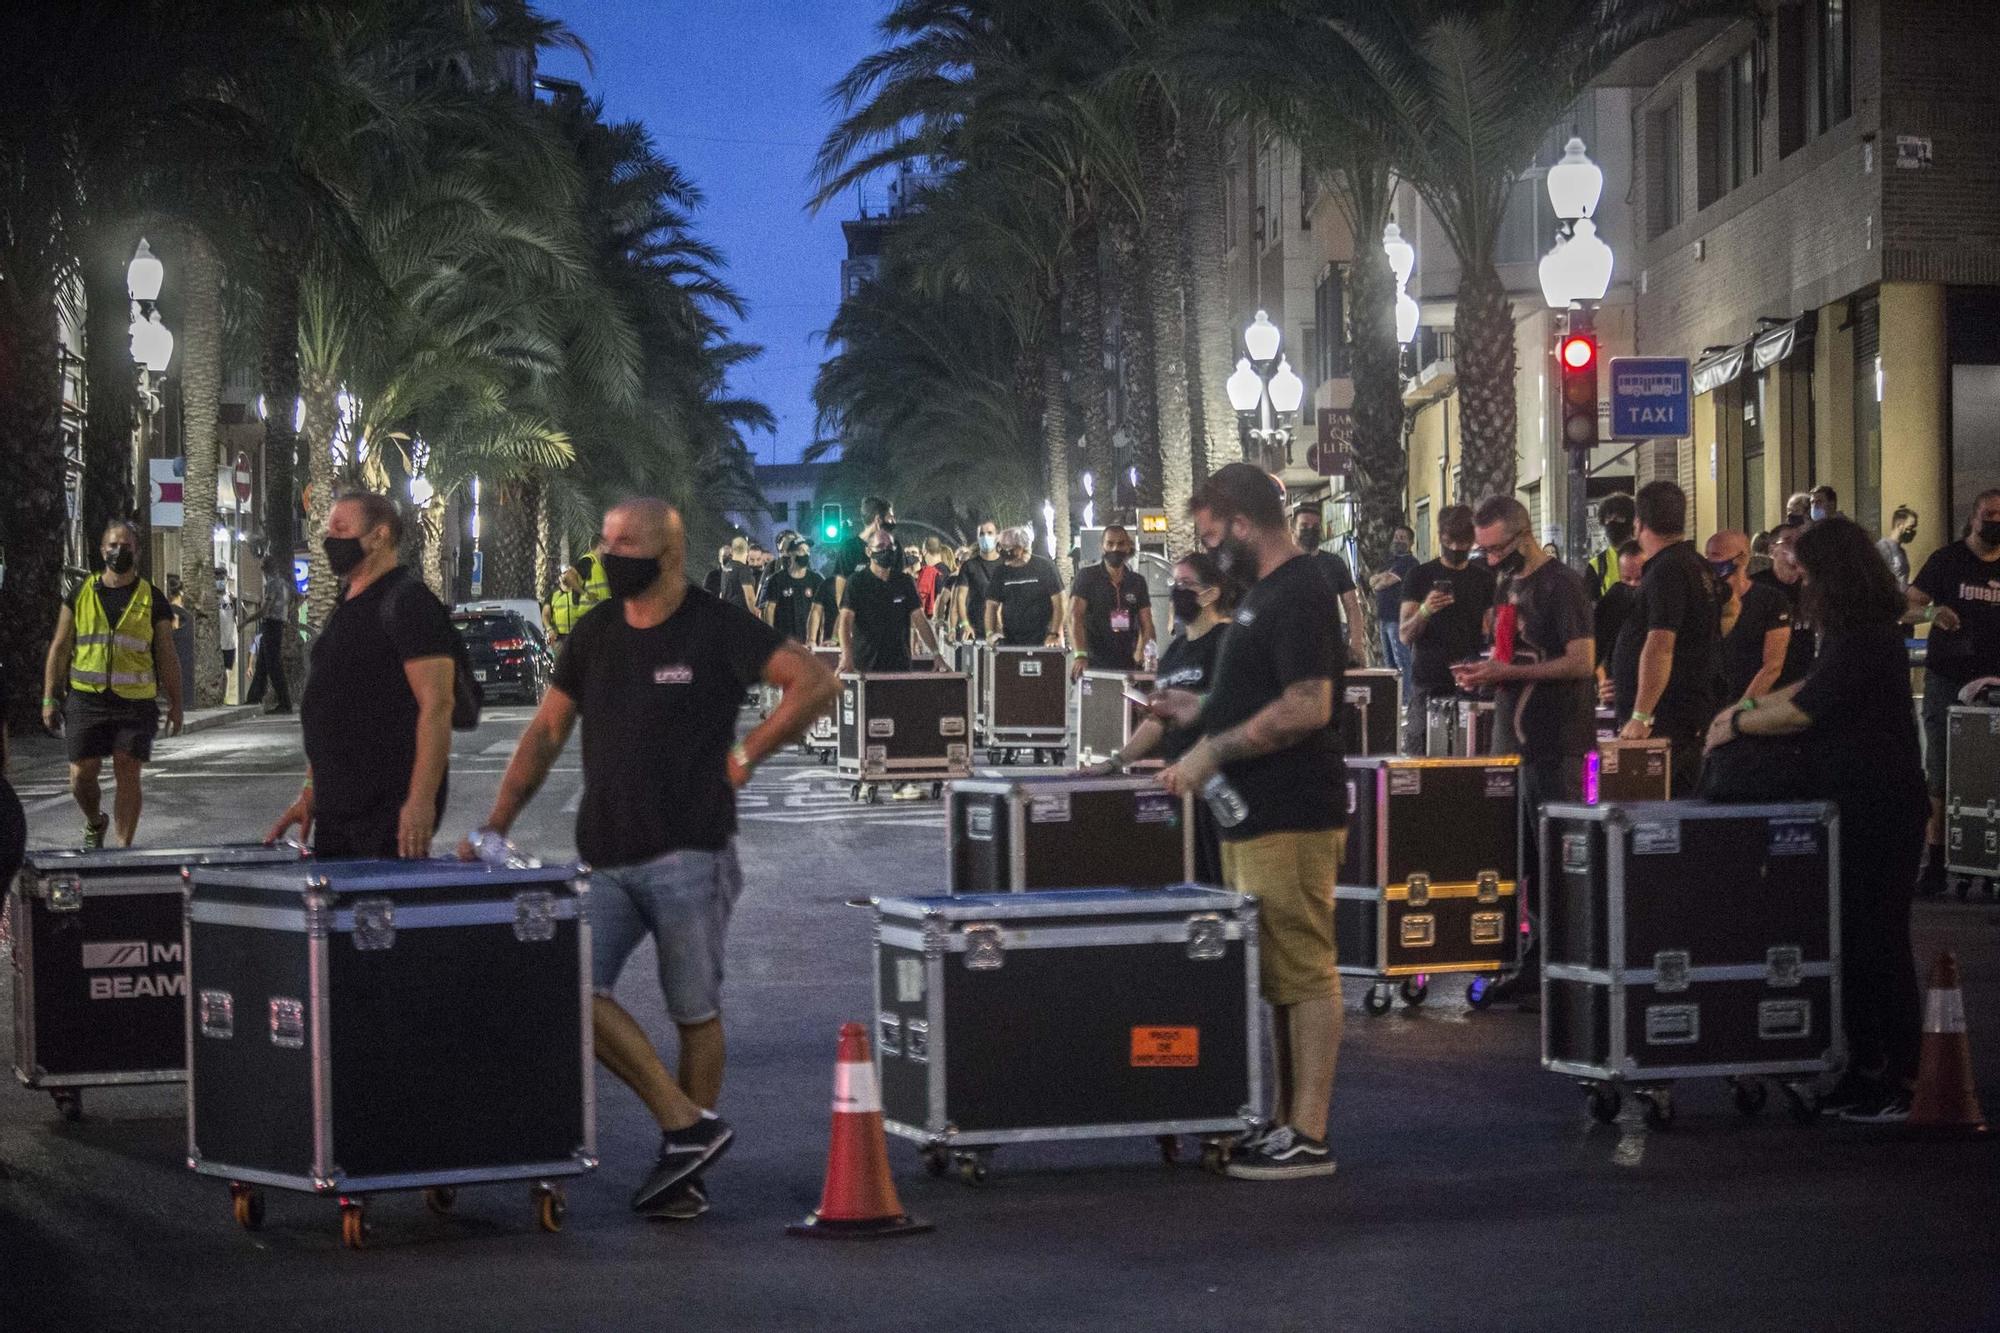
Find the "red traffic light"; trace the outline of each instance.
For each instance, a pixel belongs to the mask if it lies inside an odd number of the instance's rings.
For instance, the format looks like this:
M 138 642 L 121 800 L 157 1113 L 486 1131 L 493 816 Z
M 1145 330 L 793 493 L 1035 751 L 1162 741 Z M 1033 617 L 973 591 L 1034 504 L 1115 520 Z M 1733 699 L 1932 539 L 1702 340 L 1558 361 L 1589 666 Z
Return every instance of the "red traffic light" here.
M 1591 366 L 1596 356 L 1596 345 L 1591 338 L 1581 335 L 1573 335 L 1563 338 L 1559 348 L 1559 359 L 1568 369 L 1580 371 Z

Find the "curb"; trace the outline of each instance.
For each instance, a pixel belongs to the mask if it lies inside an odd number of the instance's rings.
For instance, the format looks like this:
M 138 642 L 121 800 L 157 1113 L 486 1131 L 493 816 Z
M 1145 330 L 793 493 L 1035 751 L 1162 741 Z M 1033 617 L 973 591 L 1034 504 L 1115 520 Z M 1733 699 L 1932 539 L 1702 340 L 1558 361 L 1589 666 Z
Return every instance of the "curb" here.
M 262 714 L 262 705 L 241 704 L 232 706 L 227 705 L 201 711 L 198 715 L 184 718 L 180 735 L 184 736 L 198 732 L 213 729 L 238 721 L 253 719 Z

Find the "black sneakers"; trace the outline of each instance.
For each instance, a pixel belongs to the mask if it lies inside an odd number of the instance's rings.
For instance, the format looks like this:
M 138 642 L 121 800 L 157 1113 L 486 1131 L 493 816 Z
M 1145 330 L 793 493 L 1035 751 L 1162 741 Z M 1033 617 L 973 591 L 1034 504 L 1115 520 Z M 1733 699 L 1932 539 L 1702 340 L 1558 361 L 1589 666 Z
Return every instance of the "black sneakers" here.
M 690 1221 L 698 1218 L 709 1210 L 710 1202 L 704 1182 L 698 1177 L 689 1177 L 670 1187 L 655 1203 L 640 1212 L 649 1219 L 673 1221 Z
M 1841 1120 L 1848 1123 L 1879 1125 L 1899 1124 L 1907 1121 L 1911 1112 L 1911 1093 L 1898 1087 L 1881 1087 L 1871 1096 L 1866 1097 L 1840 1110 L 1838 1114 Z
M 97 822 L 85 825 L 83 839 L 84 850 L 95 850 L 102 849 L 105 843 L 106 834 L 111 822 L 109 814 L 101 814 Z
M 709 1112 L 703 1112 L 702 1119 L 687 1128 L 663 1133 L 656 1166 L 631 1199 L 634 1211 L 646 1213 L 662 1202 L 672 1188 L 703 1170 L 721 1156 L 733 1140 L 733 1130 L 727 1122 Z
M 1233 1178 L 1253 1180 L 1284 1180 L 1334 1174 L 1337 1168 L 1326 1143 L 1303 1136 L 1288 1124 L 1269 1132 L 1244 1155 L 1233 1157 L 1225 1168 L 1225 1174 Z

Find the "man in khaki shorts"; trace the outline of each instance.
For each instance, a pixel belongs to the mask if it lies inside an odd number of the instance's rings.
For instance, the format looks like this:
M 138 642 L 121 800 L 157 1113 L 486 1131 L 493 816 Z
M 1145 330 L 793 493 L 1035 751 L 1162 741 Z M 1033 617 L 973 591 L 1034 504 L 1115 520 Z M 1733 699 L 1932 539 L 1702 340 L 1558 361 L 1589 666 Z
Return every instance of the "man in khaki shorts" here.
M 1334 888 L 1345 843 L 1344 762 L 1332 716 L 1345 661 L 1336 596 L 1286 531 L 1282 495 L 1274 479 L 1254 466 L 1237 462 L 1215 472 L 1189 506 L 1201 539 L 1228 575 L 1251 586 L 1238 605 L 1208 695 L 1169 690 L 1154 696 L 1152 712 L 1170 725 L 1198 727 L 1204 738 L 1160 776 L 1170 791 L 1201 793 L 1218 815 L 1224 878 L 1231 888 L 1258 898 L 1260 909 L 1260 979 L 1263 996 L 1272 1007 L 1277 1086 L 1272 1130 L 1247 1143 L 1226 1170 L 1234 1178 L 1276 1180 L 1331 1174 L 1336 1167 L 1326 1143 L 1327 1118 L 1342 1028 L 1341 996 L 1334 949 Z M 1227 790 L 1210 786 L 1218 774 Z

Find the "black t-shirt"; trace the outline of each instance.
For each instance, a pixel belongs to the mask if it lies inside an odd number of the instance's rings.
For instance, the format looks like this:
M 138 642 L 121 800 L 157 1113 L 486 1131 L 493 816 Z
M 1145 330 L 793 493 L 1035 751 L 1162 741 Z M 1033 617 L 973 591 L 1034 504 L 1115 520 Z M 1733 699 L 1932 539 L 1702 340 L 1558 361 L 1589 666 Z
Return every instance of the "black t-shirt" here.
M 1202 721 L 1203 733 L 1214 736 L 1241 724 L 1281 696 L 1288 686 L 1306 680 L 1329 680 L 1334 701 L 1340 699 L 1345 653 L 1337 633 L 1334 594 L 1309 561 L 1294 557 L 1255 583 L 1243 598 L 1221 649 Z M 1342 827 L 1345 821 L 1344 768 L 1336 716 L 1330 716 L 1328 724 L 1283 750 L 1223 765 L 1223 772 L 1249 808 L 1245 821 L 1220 833 L 1225 841 L 1238 841 L 1281 830 L 1321 830 Z
M 1753 584 L 1771 589 L 1785 599 L 1792 631 L 1785 662 L 1776 685 L 1783 687 L 1803 678 L 1812 666 L 1817 646 L 1817 636 L 1800 618 L 1800 585 L 1789 585 L 1780 580 L 1773 571 L 1766 569 L 1750 576 Z
M 1218 659 L 1229 629 L 1227 622 L 1214 627 L 1198 639 L 1190 640 L 1184 630 L 1175 635 L 1161 654 L 1156 668 L 1155 685 L 1158 689 L 1176 688 L 1205 696 L 1213 686 Z M 1158 747 L 1158 755 L 1168 763 L 1174 763 L 1198 741 L 1201 732 L 1195 727 L 1167 729 Z
M 581 714 L 584 787 L 575 830 L 579 855 L 593 866 L 614 867 L 638 864 L 681 849 L 722 850 L 737 828 L 735 800 L 725 772 L 739 705 L 784 639 L 755 616 L 690 586 L 680 606 L 662 624 L 641 630 L 628 625 L 617 602 L 595 608 L 580 621 L 559 654 L 552 684 L 573 700 Z
M 1628 717 L 1637 699 L 1639 661 L 1648 634 L 1655 630 L 1673 631 L 1675 636 L 1669 680 L 1653 709 L 1655 736 L 1687 738 L 1702 735 L 1717 710 L 1716 681 L 1719 610 L 1712 573 L 1690 542 L 1680 541 L 1648 558 L 1641 580 L 1638 605 L 1622 631 L 1613 667 L 1620 717 Z
M 418 659 L 455 656 L 459 640 L 445 607 L 418 578 L 400 565 L 337 604 L 312 648 L 310 669 L 300 707 L 303 742 L 312 769 L 316 812 L 338 818 L 394 810 L 405 801 L 415 763 L 418 704 L 405 673 L 405 664 Z M 441 814 L 447 795 L 442 782 L 436 799 Z
M 1343 645 L 1346 641 L 1345 607 L 1339 599 L 1358 588 L 1346 559 L 1334 551 L 1323 547 L 1307 554 L 1308 560 L 1335 594 L 1336 619 Z
M 759 605 L 773 607 L 772 624 L 782 635 L 802 643 L 807 641 L 812 609 L 820 600 L 826 579 L 809 569 L 801 573 L 779 568 L 775 564 L 763 584 Z
M 1011 646 L 1039 646 L 1045 643 L 1054 626 L 1051 599 L 1063 592 L 1060 577 L 1053 564 L 1043 557 L 1031 556 L 1021 567 L 1002 566 L 995 572 L 989 588 L 989 599 L 997 601 L 1000 607 L 1004 643 Z
M 1116 587 L 1102 564 L 1085 566 L 1077 573 L 1070 594 L 1085 601 L 1085 649 L 1091 669 L 1125 671 L 1136 669 L 1141 612 L 1150 609 L 1150 593 L 1144 577 L 1128 567 Z
M 842 610 L 854 612 L 853 663 L 860 672 L 905 672 L 911 669 L 910 640 L 913 611 L 921 610 L 921 597 L 911 576 L 897 569 L 884 578 L 871 569 L 850 575 L 842 600 Z
M 720 595 L 723 575 L 722 568 L 711 568 L 704 577 L 702 587 L 712 595 Z
M 1634 586 L 1619 582 L 1606 589 L 1596 601 L 1593 614 L 1593 630 L 1595 641 L 1595 665 L 1603 669 L 1610 662 L 1615 651 L 1621 630 L 1637 604 L 1638 593 Z
M 835 548 L 833 570 L 835 577 L 849 580 L 857 573 L 869 569 L 869 557 L 867 540 L 856 534 L 839 543 Z
M 1762 668 L 1765 640 L 1770 632 L 1791 626 L 1791 599 L 1769 587 L 1753 582 L 1741 598 L 1741 606 L 1735 623 L 1721 641 L 1722 694 L 1718 704 L 1726 704 L 1743 698 L 1752 680 Z M 1781 676 L 1772 688 L 1786 683 Z
M 1930 673 L 1945 681 L 1961 686 L 1983 675 L 2000 674 L 2000 559 L 1982 560 L 1963 539 L 1935 551 L 1925 563 L 1912 585 L 1927 595 L 1935 605 L 1952 609 L 1963 623 L 1958 631 L 1943 631 L 1933 624 L 1928 638 L 1926 664 Z
M 1402 601 L 1423 603 L 1433 589 L 1442 587 L 1452 591 L 1453 603 L 1428 617 L 1413 645 L 1413 679 L 1419 687 L 1429 690 L 1450 690 L 1454 686 L 1449 667 L 1478 654 L 1484 643 L 1484 618 L 1494 602 L 1496 577 L 1482 560 L 1453 569 L 1437 559 L 1417 566 L 1403 581 Z
M 1513 751 L 1534 762 L 1583 757 L 1595 742 L 1595 688 L 1592 679 L 1504 683 L 1496 689 L 1496 718 L 1503 720 L 1503 738 L 1511 741 Z M 1549 560 L 1532 573 L 1508 581 L 1506 597 L 1515 610 L 1514 661 L 1521 664 L 1552 661 L 1564 656 L 1570 642 L 1592 636 L 1592 611 L 1582 578 L 1559 561 Z
M 747 610 L 750 606 L 749 598 L 743 586 L 746 582 L 755 585 L 757 575 L 745 564 L 732 561 L 718 571 L 717 595 L 725 604 Z
M 1818 790 L 1832 792 L 1842 801 L 1844 813 L 1854 807 L 1888 819 L 1921 819 L 1928 807 L 1910 686 L 1907 647 L 1899 625 L 1877 625 L 1840 635 L 1829 635 L 1793 701 L 1812 721 L 1801 737 L 1812 760 Z M 1858 885 L 1855 891 L 1870 892 L 1877 886 Z
M 985 609 L 990 584 L 996 575 L 1004 570 L 1004 564 L 996 558 L 991 560 L 977 556 L 964 562 L 958 575 L 966 590 L 966 616 L 975 634 L 983 636 L 985 629 Z

